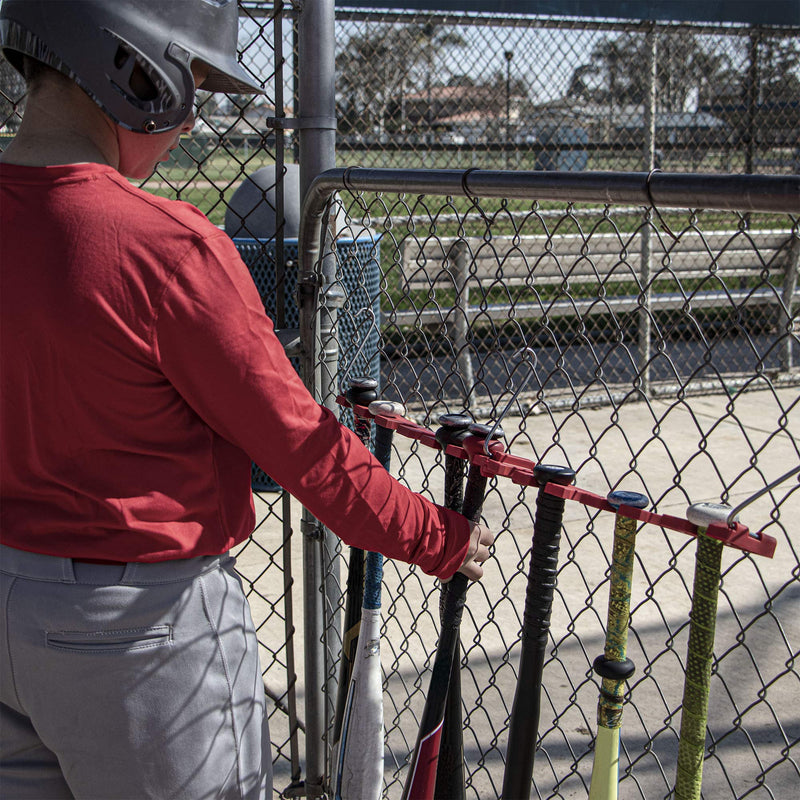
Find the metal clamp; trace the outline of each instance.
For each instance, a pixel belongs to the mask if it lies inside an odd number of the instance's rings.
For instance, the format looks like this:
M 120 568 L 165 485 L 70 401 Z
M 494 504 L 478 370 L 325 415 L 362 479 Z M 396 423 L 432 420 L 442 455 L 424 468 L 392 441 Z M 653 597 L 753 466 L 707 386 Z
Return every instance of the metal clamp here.
M 267 127 L 276 130 L 291 130 L 316 129 L 337 130 L 337 121 L 336 117 L 322 116 L 317 117 L 302 117 L 298 118 L 278 117 L 267 117 L 265 123 Z

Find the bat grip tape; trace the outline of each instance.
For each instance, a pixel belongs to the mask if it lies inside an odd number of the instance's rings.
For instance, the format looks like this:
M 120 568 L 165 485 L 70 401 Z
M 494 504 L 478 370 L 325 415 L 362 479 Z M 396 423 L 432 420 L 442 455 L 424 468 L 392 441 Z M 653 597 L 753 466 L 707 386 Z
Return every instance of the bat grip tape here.
M 383 468 L 389 471 L 391 458 L 391 452 L 394 430 L 384 427 L 380 425 L 376 425 L 374 444 L 374 455 Z
M 712 663 L 721 568 L 722 542 L 700 533 L 697 545 L 685 682 L 676 775 L 675 800 L 699 800 L 701 790 Z
M 380 553 L 370 551 L 366 553 L 365 562 L 364 595 L 363 600 L 363 608 L 369 610 L 381 609 L 381 592 L 383 557 Z
M 518 682 L 511 713 L 502 798 L 530 798 L 535 748 L 537 743 L 541 701 L 540 694 L 557 572 L 557 565 L 565 500 L 545 492 L 542 487 L 537 495 L 530 568 L 526 592 Z

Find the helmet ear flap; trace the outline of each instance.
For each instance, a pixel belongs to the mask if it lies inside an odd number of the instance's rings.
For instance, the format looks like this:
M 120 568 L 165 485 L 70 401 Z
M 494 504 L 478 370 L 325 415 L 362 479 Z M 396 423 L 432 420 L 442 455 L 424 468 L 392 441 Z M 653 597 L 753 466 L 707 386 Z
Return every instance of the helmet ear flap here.
M 114 71 L 107 76 L 112 85 L 128 102 L 142 110 L 160 113 L 174 109 L 178 104 L 178 95 L 181 87 L 173 86 L 162 70 L 152 63 L 138 50 L 116 34 L 106 30 L 105 34 L 113 41 L 112 60 Z
M 153 133 L 179 126 L 190 113 L 195 94 L 195 87 L 191 69 L 191 52 L 173 43 L 167 50 L 165 63 L 161 65 L 153 62 L 143 52 L 112 31 L 105 28 L 104 32 L 109 39 L 110 50 L 106 58 L 114 64 L 105 75 L 114 91 L 106 97 L 105 108 L 115 118 L 122 119 L 125 106 L 117 106 L 113 101 L 138 109 L 142 117 L 138 129 L 146 133 Z M 115 114 L 116 107 L 123 113 Z
M 117 79 L 113 83 L 128 96 L 132 96 L 142 103 L 151 103 L 157 99 L 158 91 L 156 86 L 140 63 L 132 49 L 120 43 L 114 57 L 114 65 L 117 72 Z

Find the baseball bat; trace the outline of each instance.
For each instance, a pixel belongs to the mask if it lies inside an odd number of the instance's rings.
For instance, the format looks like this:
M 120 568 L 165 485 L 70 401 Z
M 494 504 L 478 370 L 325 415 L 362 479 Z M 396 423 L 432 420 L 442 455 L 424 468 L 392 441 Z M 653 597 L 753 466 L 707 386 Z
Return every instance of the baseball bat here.
M 521 650 L 516 689 L 509 721 L 509 733 L 503 782 L 502 797 L 506 800 L 522 800 L 530 798 L 540 713 L 540 696 L 556 579 L 558 558 L 565 501 L 544 491 L 548 483 L 567 485 L 574 483 L 575 473 L 570 467 L 537 464 L 532 472 L 539 486 L 537 498 L 521 638 Z
M 382 677 L 380 654 L 381 604 L 381 586 L 384 560 L 380 553 L 368 552 L 365 559 L 364 588 L 360 627 L 344 709 L 341 731 L 336 755 L 334 793 L 335 800 L 379 800 L 383 787 L 383 766 L 384 739 Z M 393 429 L 381 425 L 378 417 L 375 433 L 375 458 L 389 472 Z M 369 412 L 375 416 L 402 417 L 406 410 L 399 403 L 377 400 L 369 403 Z
M 358 642 L 364 586 L 364 567 L 365 553 L 361 548 L 349 547 L 348 574 L 346 589 L 343 636 L 339 679 L 332 737 L 332 747 L 335 754 L 339 745 L 349 685 Z M 367 406 L 377 398 L 377 381 L 371 378 L 353 378 L 345 395 L 350 403 Z M 354 414 L 354 431 L 365 446 L 369 447 L 371 425 L 370 421 Z
M 689 506 L 686 518 L 698 527 L 690 621 L 675 788 L 675 800 L 700 800 L 705 744 L 718 597 L 721 574 L 722 541 L 706 535 L 706 529 L 712 523 L 726 522 L 732 510 L 728 505 L 713 503 L 700 503 Z
M 457 630 L 454 657 L 452 663 L 445 708 L 434 792 L 434 798 L 449 798 L 453 800 L 464 800 L 465 792 L 460 665 L 460 637 Z M 473 421 L 467 414 L 446 414 L 439 417 L 440 427 L 436 432 L 435 437 L 445 453 L 444 504 L 447 508 L 461 512 L 463 503 L 463 486 L 465 474 L 465 459 L 445 452 L 449 444 L 460 445 L 469 433 L 469 428 Z M 445 625 L 444 610 L 447 605 L 446 595 L 452 582 L 442 583 L 440 602 L 440 624 Z
M 456 572 L 448 583 L 447 591 L 442 592 L 440 604 L 441 628 L 430 680 L 428 692 L 409 772 L 402 796 L 403 800 L 432 800 L 435 796 L 437 768 L 449 685 L 459 638 L 458 634 L 466 596 L 469 580 L 463 573 Z M 482 475 L 479 467 L 470 465 L 462 508 L 463 515 L 473 522 L 479 521 L 487 479 Z M 474 424 L 468 429 L 471 435 L 482 440 L 492 431 L 488 425 Z M 504 434 L 498 427 L 494 433 L 498 439 Z
M 604 653 L 594 660 L 593 669 L 602 680 L 597 709 L 597 733 L 589 796 L 590 800 L 614 800 L 618 797 L 619 755 L 619 739 L 623 708 L 625 682 L 634 674 L 635 666 L 626 655 L 632 580 L 635 550 L 636 521 L 622 515 L 618 509 L 622 506 L 645 508 L 649 501 L 646 496 L 635 492 L 615 491 L 608 495 L 607 500 L 616 510 L 609 592 L 605 646 Z

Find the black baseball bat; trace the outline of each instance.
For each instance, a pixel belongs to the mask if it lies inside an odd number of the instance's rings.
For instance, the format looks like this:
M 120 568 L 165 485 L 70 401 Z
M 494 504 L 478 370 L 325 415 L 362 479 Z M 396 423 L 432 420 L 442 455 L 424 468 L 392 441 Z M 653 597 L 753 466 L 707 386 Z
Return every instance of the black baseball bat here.
M 539 464 L 534 467 L 534 475 L 539 486 L 537 497 L 531 556 L 527 585 L 521 639 L 521 651 L 516 689 L 509 724 L 509 732 L 502 792 L 503 800 L 524 800 L 530 797 L 540 712 L 540 696 L 557 570 L 558 556 L 565 503 L 563 499 L 548 494 L 545 489 L 547 483 L 570 484 L 575 480 L 575 472 L 568 467 Z
M 449 798 L 453 800 L 464 800 L 465 794 L 462 717 L 462 702 L 460 672 L 460 635 L 456 631 L 455 651 L 447 693 L 434 792 L 434 798 Z M 460 445 L 469 433 L 472 418 L 465 414 L 444 414 L 439 419 L 440 427 L 436 432 L 436 439 L 445 453 L 444 505 L 450 509 L 461 512 L 463 504 L 463 489 L 466 463 L 464 459 L 446 452 L 447 445 Z M 440 600 L 440 625 L 446 625 L 444 611 L 447 606 L 446 596 L 450 589 L 452 581 L 442 584 Z
M 425 706 L 407 780 L 404 787 L 403 800 L 432 800 L 435 796 L 438 761 L 448 692 L 459 636 L 458 636 L 469 580 L 463 573 L 457 572 L 448 583 L 447 591 L 442 592 L 440 609 L 442 621 L 439 641 L 436 652 Z M 472 522 L 479 521 L 487 480 L 476 466 L 470 465 L 461 513 Z M 483 441 L 492 429 L 488 425 L 473 424 L 469 433 Z M 504 435 L 498 427 L 494 434 L 498 438 Z

